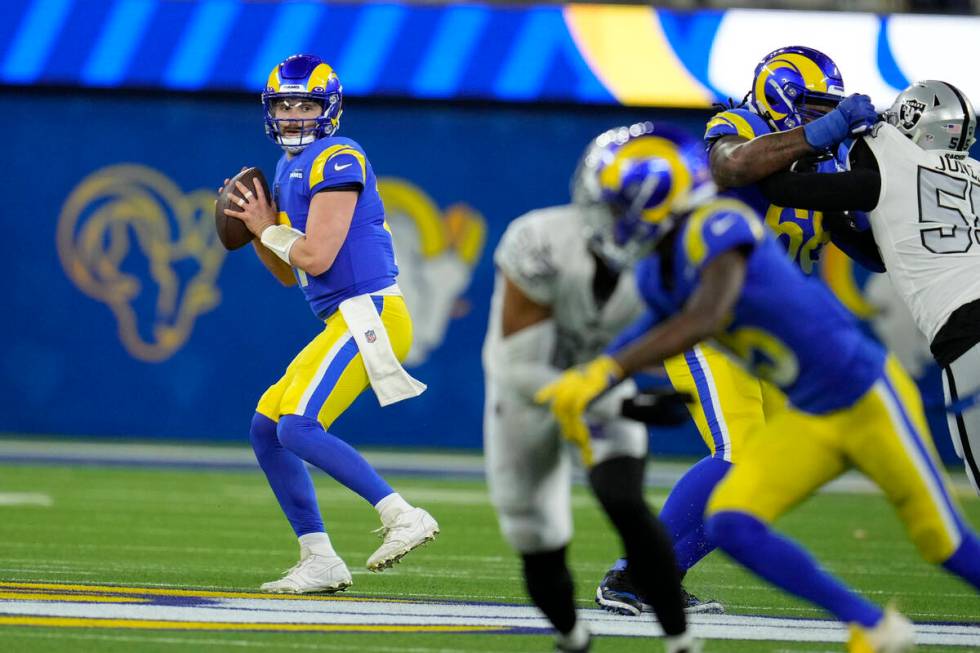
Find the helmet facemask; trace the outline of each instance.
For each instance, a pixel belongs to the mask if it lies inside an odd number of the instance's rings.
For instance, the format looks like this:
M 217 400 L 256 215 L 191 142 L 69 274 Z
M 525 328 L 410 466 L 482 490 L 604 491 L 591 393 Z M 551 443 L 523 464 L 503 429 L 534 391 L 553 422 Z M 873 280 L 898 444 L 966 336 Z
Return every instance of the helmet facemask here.
M 286 151 L 296 155 L 316 140 L 333 134 L 339 125 L 339 110 L 334 110 L 335 105 L 339 104 L 339 97 L 335 94 L 325 99 L 308 94 L 269 94 L 264 97 L 266 133 Z M 281 107 L 300 104 L 310 102 L 320 107 L 319 115 L 309 118 L 276 118 L 277 109 Z M 332 114 L 338 116 L 333 119 Z
M 265 119 L 265 129 L 268 136 L 290 154 L 296 154 L 318 139 L 333 135 L 337 131 L 342 111 L 342 87 L 336 74 L 331 67 L 318 57 L 311 55 L 293 55 L 277 66 L 271 72 L 262 96 Z M 277 116 L 277 107 L 313 102 L 319 109 L 316 115 L 309 114 L 302 117 L 281 118 Z

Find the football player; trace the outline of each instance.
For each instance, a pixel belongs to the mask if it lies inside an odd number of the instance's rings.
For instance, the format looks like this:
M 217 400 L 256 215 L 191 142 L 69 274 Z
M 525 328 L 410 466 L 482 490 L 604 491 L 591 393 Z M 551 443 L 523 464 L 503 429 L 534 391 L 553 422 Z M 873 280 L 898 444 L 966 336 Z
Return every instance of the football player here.
M 943 81 L 930 80 L 913 83 L 900 94 L 884 115 L 887 122 L 876 125 L 871 134 L 856 141 L 849 151 L 850 171 L 827 176 L 787 172 L 772 175 L 760 185 L 773 202 L 791 197 L 802 205 L 825 211 L 867 211 L 870 229 L 859 230 L 860 214 L 853 218 L 855 237 L 865 240 L 864 251 L 880 256 L 902 298 L 906 302 L 942 371 L 950 434 L 975 490 L 980 494 L 980 406 L 976 401 L 980 388 L 980 283 L 976 273 L 980 243 L 980 163 L 967 154 L 975 140 L 977 118 L 971 102 L 957 87 Z
M 291 55 L 272 70 L 262 97 L 267 135 L 285 151 L 276 168 L 273 204 L 266 203 L 263 189 L 238 186 L 244 197 L 238 200 L 240 211 L 226 210 L 227 215 L 241 219 L 255 235 L 255 252 L 270 271 L 285 285 L 298 285 L 316 317 L 324 323 L 324 329 L 290 363 L 283 376 L 262 395 L 251 423 L 250 440 L 261 468 L 299 541 L 301 560 L 280 579 L 262 585 L 262 590 L 285 593 L 336 592 L 352 584 L 351 572 L 335 551 L 325 530 L 306 461 L 316 466 L 376 507 L 382 523 L 383 543 L 367 560 L 368 570 L 381 571 L 440 532 L 437 522 L 423 509 L 414 507 L 393 490 L 358 452 L 327 429 L 370 383 L 382 405 L 418 395 L 426 387 L 408 375 L 400 364 L 410 349 L 412 322 L 396 283 L 397 267 L 374 172 L 362 148 L 351 139 L 336 136 L 342 109 L 342 86 L 333 69 L 315 55 Z
M 558 631 L 557 651 L 587 651 L 589 632 L 576 613 L 571 575 L 565 557 L 572 534 L 570 497 L 574 455 L 547 410 L 533 402 L 534 391 L 569 367 L 599 354 L 614 336 L 643 313 L 632 272 L 602 254 L 591 236 L 595 221 L 583 204 L 574 204 L 531 211 L 512 222 L 495 250 L 496 280 L 483 356 L 486 377 L 485 450 L 489 489 L 506 540 L 521 555 L 528 594 Z M 605 399 L 589 416 L 595 439 L 585 458 L 592 489 L 621 537 L 636 585 L 652 604 L 672 652 L 693 652 L 696 645 L 688 634 L 669 536 L 647 505 L 642 494 L 647 437 L 643 424 L 621 418 L 621 403 L 636 391 L 630 382 Z M 611 144 L 632 138 L 640 145 L 652 126 L 648 123 L 611 130 L 597 137 L 584 156 L 582 165 Z M 679 404 L 681 418 L 687 411 Z
M 550 405 L 565 437 L 586 448 L 592 438 L 582 415 L 591 402 L 631 374 L 688 350 L 708 337 L 756 376 L 781 389 L 789 403 L 749 436 L 738 464 L 733 465 L 709 498 L 705 527 L 710 540 L 750 570 L 784 590 L 823 607 L 851 627 L 849 650 L 856 652 L 907 651 L 914 643 L 914 627 L 892 608 L 883 612 L 822 569 L 799 545 L 773 532 L 769 524 L 849 468 L 860 469 L 884 491 L 923 557 L 948 569 L 980 590 L 980 541 L 967 525 L 951 493 L 931 441 L 917 390 L 896 361 L 859 330 L 851 317 L 818 279 L 806 277 L 789 262 L 754 210 L 736 199 L 716 198 L 693 203 L 685 199 L 697 194 L 708 164 L 699 144 L 663 129 L 661 150 L 642 159 L 616 154 L 596 172 L 621 177 L 617 211 L 611 212 L 609 232 L 635 255 L 656 250 L 637 265 L 636 274 L 641 294 L 653 314 L 671 316 L 611 352 L 570 370 L 538 392 L 535 399 Z
M 808 47 L 790 46 L 767 54 L 754 70 L 752 88 L 740 106 L 726 108 L 708 121 L 704 140 L 710 153 L 710 169 L 715 185 L 754 208 L 764 218 L 793 262 L 809 275 L 822 247 L 829 239 L 819 212 L 784 207 L 800 206 L 790 201 L 777 205 L 766 198 L 754 182 L 793 164 L 829 173 L 840 169 L 836 158 L 827 154 L 842 140 L 866 129 L 877 117 L 867 95 L 844 96 L 844 84 L 836 64 L 823 53 Z M 777 390 L 744 372 L 707 343 L 698 345 L 688 352 L 664 363 L 674 389 L 696 397 L 689 410 L 711 454 L 692 467 L 674 486 L 660 514 L 676 542 L 675 553 L 684 574 L 712 550 L 705 536 L 703 521 L 704 506 L 712 489 L 740 456 L 745 436 L 782 408 L 786 400 Z M 618 560 L 596 589 L 596 602 L 607 610 L 633 616 L 646 608 L 629 582 L 624 560 Z M 715 602 L 692 603 L 691 609 L 707 612 L 722 611 L 719 603 Z M 866 265 L 872 265 L 849 245 L 849 241 L 840 244 Z M 603 202 L 598 191 L 592 199 Z

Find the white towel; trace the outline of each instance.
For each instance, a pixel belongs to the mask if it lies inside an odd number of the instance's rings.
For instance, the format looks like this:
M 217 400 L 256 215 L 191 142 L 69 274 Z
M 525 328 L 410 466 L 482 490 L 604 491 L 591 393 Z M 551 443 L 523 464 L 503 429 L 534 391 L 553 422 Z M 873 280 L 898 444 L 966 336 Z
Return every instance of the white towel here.
M 380 316 L 370 295 L 362 295 L 342 301 L 338 307 L 353 337 L 362 356 L 371 385 L 382 407 L 399 401 L 417 396 L 424 392 L 427 386 L 414 378 L 402 367 L 395 354 Z

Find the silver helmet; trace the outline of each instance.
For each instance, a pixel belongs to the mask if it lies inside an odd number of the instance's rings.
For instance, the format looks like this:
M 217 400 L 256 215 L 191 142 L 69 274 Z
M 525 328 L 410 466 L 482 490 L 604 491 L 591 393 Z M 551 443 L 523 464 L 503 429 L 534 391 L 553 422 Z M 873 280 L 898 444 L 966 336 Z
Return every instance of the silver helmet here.
M 935 149 L 967 151 L 974 142 L 977 120 L 975 111 L 969 100 L 959 89 L 946 82 L 934 80 L 916 81 L 900 93 L 893 104 L 884 114 L 887 121 L 924 149 L 931 150 Z

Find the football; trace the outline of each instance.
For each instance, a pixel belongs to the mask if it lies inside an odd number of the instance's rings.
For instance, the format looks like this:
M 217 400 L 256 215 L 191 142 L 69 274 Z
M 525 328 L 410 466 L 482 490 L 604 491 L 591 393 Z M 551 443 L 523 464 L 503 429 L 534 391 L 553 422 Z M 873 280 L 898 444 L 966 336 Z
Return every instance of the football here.
M 249 189 L 255 189 L 254 180 L 259 179 L 265 191 L 266 200 L 271 204 L 271 197 L 267 180 L 260 169 L 256 167 L 249 167 L 236 174 L 222 190 L 215 204 L 215 227 L 220 240 L 227 250 L 234 250 L 242 247 L 252 240 L 254 236 L 242 221 L 224 213 L 224 209 L 241 210 L 236 200 L 243 197 L 235 184 L 239 181 Z

